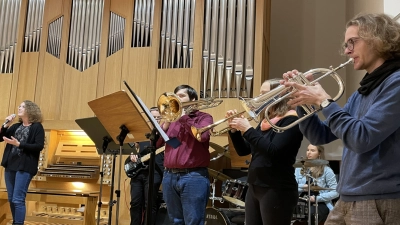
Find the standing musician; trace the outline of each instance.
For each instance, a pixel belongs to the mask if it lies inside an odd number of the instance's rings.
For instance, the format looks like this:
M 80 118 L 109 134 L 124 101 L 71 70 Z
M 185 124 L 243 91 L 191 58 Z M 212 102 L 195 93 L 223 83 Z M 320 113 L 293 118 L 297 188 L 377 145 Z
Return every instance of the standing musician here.
M 130 225 L 142 225 L 146 222 L 143 215 L 146 215 L 145 211 L 147 207 L 148 200 L 149 182 L 149 172 L 148 168 L 140 171 L 133 177 L 131 179 L 130 183 L 131 189 L 130 194 L 131 192 L 130 211 L 131 221 Z M 152 212 L 151 213 L 153 224 L 157 221 L 155 220 L 158 208 L 157 201 L 157 194 L 160 187 L 164 169 L 163 165 L 164 157 L 164 153 L 160 153 L 155 156 L 155 159 L 154 184 L 152 188 L 153 194 Z M 160 114 L 157 107 L 153 107 L 148 110 L 159 123 L 160 119 Z M 127 159 L 124 164 L 126 164 L 130 161 L 137 163 L 138 155 L 132 154 Z M 139 156 L 143 156 L 150 153 L 147 148 L 139 148 Z
M 400 113 L 400 24 L 385 14 L 361 14 L 347 22 L 343 48 L 344 54 L 354 59 L 354 69 L 367 71 L 360 83 L 361 87 L 352 94 L 343 108 L 331 100 L 331 96 L 327 94 L 321 85 L 307 86 L 289 82 L 288 79 L 298 75 L 296 70 L 283 74 L 284 79 L 283 84 L 295 87 L 298 91 L 291 95 L 293 99 L 288 102 L 291 106 L 298 106 L 304 104 L 309 104 L 322 107 L 322 112 L 326 119 L 322 122 L 316 114 L 300 123 L 300 128 L 302 132 L 312 144 L 319 145 L 325 144 L 340 138 L 344 145 L 338 189 L 340 197 L 334 208 L 330 213 L 325 224 L 367 224 L 371 225 L 390 224 L 398 224 L 400 220 L 400 153 L 400 124 L 398 120 Z M 299 113 L 305 114 L 301 107 L 296 107 Z
M 293 166 L 303 138 L 298 126 L 294 126 L 293 128 L 282 133 L 276 133 L 265 120 L 261 121 L 257 128 L 253 128 L 247 119 L 242 116 L 228 120 L 231 130 L 228 132 L 238 155 L 243 156 L 250 154 L 252 155 L 251 161 L 248 172 L 248 180 L 249 186 L 245 201 L 245 224 L 284 225 L 290 225 L 293 212 L 297 203 L 298 198 L 297 185 L 294 174 L 295 170 Z M 286 126 L 297 120 L 297 115 L 294 110 L 290 110 L 285 100 L 270 108 L 270 112 L 266 112 L 273 122 L 279 126 Z M 260 91 L 263 94 L 278 86 L 279 80 L 267 80 L 262 85 Z M 236 114 L 236 110 L 228 110 L 225 117 L 230 117 Z
M 13 219 L 13 225 L 20 225 L 24 224 L 26 213 L 26 205 L 25 200 L 29 185 L 32 179 L 36 174 L 38 170 L 38 164 L 40 152 L 44 149 L 45 133 L 42 124 L 42 116 L 41 111 L 38 105 L 31 101 L 25 100 L 18 106 L 18 114 L 19 118 L 17 123 L 10 125 L 14 119 L 15 115 L 6 117 L 6 123 L 1 127 L 0 138 L 0 142 L 4 141 L 6 144 L 1 164 L 5 169 L 5 181 L 8 195 L 8 199 Z
M 162 126 L 169 138 L 176 137 L 182 144 L 175 149 L 166 143 L 165 150 L 165 159 L 164 163 L 165 169 L 162 185 L 163 193 L 163 197 L 166 204 L 169 217 L 172 223 L 178 225 L 195 225 L 204 224 L 206 215 L 205 211 L 208 199 L 210 183 L 209 176 L 207 168 L 210 160 L 209 146 L 210 136 L 209 131 L 205 132 L 201 135 L 201 140 L 199 141 L 194 137 L 191 131 L 191 125 L 199 128 L 207 126 L 213 123 L 213 117 L 209 114 L 196 110 L 189 113 L 183 112 L 182 116 L 175 122 L 165 122 Z M 182 102 L 186 102 L 198 100 L 198 96 L 195 90 L 189 85 L 181 85 L 175 88 L 174 92 Z M 162 144 L 164 140 L 160 139 L 158 145 Z
M 330 167 L 325 165 L 317 166 L 309 168 L 310 174 L 312 178 L 310 181 L 311 184 L 314 184 L 319 187 L 332 189 L 334 190 L 321 190 L 318 192 L 311 192 L 311 196 L 307 196 L 312 204 L 311 208 L 309 212 L 309 217 L 311 214 L 311 224 L 314 225 L 315 223 L 315 214 L 316 208 L 312 205 L 315 203 L 315 199 L 317 199 L 318 205 L 318 223 L 325 221 L 329 213 L 329 211 L 333 209 L 333 205 L 331 200 L 336 198 L 340 195 L 336 191 L 337 184 L 336 177 L 333 171 Z M 299 185 L 299 191 L 300 195 L 308 195 L 308 189 L 307 178 L 301 168 L 296 168 L 295 173 L 296 179 Z M 316 146 L 309 144 L 307 151 L 307 159 L 311 160 L 314 159 L 324 159 L 324 146 Z

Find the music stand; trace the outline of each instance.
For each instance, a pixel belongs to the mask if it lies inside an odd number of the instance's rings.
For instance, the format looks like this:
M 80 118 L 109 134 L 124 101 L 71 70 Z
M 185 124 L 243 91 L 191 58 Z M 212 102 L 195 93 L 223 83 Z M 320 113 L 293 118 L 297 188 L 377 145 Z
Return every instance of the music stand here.
M 109 211 L 109 217 L 108 224 L 111 224 L 112 212 L 112 206 L 117 202 L 116 217 L 116 225 L 118 225 L 119 217 L 120 187 L 122 160 L 122 147 L 124 143 L 138 142 L 146 140 L 145 134 L 150 132 L 150 127 L 125 91 L 119 91 L 108 95 L 88 102 L 89 106 L 96 115 L 99 120 L 111 137 L 114 142 L 119 144 L 120 163 L 118 181 L 118 188 L 115 192 L 117 196 L 117 201 L 113 201 L 110 196 Z M 111 196 L 113 195 L 113 184 L 111 187 Z M 113 178 L 112 183 L 115 182 Z M 114 161 L 113 168 L 115 165 Z
M 83 118 L 74 120 L 89 137 L 95 144 L 98 154 L 102 155 L 101 169 L 100 176 L 100 188 L 98 204 L 97 221 L 97 225 L 101 224 L 100 223 L 100 211 L 102 204 L 102 194 L 104 174 L 104 161 L 107 148 L 113 155 L 113 167 L 112 176 L 111 180 L 114 181 L 115 161 L 116 154 L 119 146 L 113 142 L 111 142 L 111 137 L 106 130 L 97 117 L 91 117 L 87 118 Z M 129 154 L 132 152 L 136 153 L 136 149 L 134 143 L 130 144 L 124 144 L 123 147 L 122 154 Z M 111 185 L 113 186 L 113 182 Z
M 148 136 L 152 144 L 150 157 L 149 168 L 149 187 L 152 188 L 154 183 L 155 153 L 157 139 L 161 136 L 164 140 L 166 144 L 168 144 L 174 148 L 176 148 L 182 143 L 176 138 L 169 138 L 157 122 L 143 102 L 134 92 L 127 83 L 126 81 L 123 81 L 125 85 L 128 89 L 137 102 L 144 112 L 147 117 L 150 121 L 154 127 L 150 135 Z M 149 190 L 148 195 L 148 202 L 146 210 L 146 225 L 152 225 L 152 220 L 150 214 L 152 210 L 152 206 L 153 192 Z
M 106 130 L 97 117 L 90 117 L 86 118 L 76 119 L 75 121 L 79 126 L 89 137 L 94 143 L 98 152 L 99 155 L 103 154 L 103 147 L 104 137 L 107 137 L 111 139 L 111 136 Z M 130 143 L 124 143 L 123 148 L 123 155 L 129 155 L 132 151 L 135 155 L 137 153 L 134 144 L 134 142 Z M 118 145 L 114 142 L 109 142 L 107 148 L 109 150 L 117 150 L 119 149 L 119 145 Z

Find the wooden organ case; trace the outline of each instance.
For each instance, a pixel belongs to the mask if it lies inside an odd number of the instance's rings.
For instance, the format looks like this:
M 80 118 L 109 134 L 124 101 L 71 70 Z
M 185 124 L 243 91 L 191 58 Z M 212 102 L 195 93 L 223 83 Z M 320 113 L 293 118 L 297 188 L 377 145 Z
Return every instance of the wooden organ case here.
M 242 110 L 238 97 L 252 98 L 257 96 L 262 82 L 268 78 L 269 46 L 270 0 L 62 0 L 0 0 L 0 29 L 5 31 L 0 36 L 0 96 L 0 115 L 5 116 L 15 112 L 18 105 L 26 98 L 35 102 L 40 106 L 45 119 L 43 123 L 46 131 L 46 147 L 42 153 L 39 164 L 40 171 L 32 180 L 28 201 L 27 220 L 62 223 L 63 219 L 69 218 L 71 224 L 94 224 L 97 198 L 100 184 L 99 174 L 102 159 L 106 163 L 104 174 L 101 216 L 107 219 L 111 178 L 109 169 L 112 165 L 111 154 L 101 159 L 91 141 L 75 123 L 75 119 L 94 116 L 87 102 L 126 88 L 121 81 L 126 81 L 149 107 L 154 106 L 162 92 L 171 91 L 180 84 L 188 84 L 197 89 L 201 97 L 221 98 L 225 101 L 218 107 L 205 110 L 213 116 L 215 121 L 223 118 L 226 111 L 234 108 Z M 120 180 L 121 190 L 119 219 L 122 224 L 129 223 L 129 181 L 123 173 Z M 5 195 L 0 196 L 0 225 L 5 224 L 11 218 Z M 55 198 L 41 190 L 61 190 L 67 193 L 81 192 L 81 196 L 73 195 L 67 196 L 67 203 L 60 203 L 62 198 Z M 212 137 L 212 141 L 224 145 L 229 144 L 226 136 Z M 0 188 L 5 189 L 4 168 L 0 168 Z M 245 167 L 245 159 L 236 156 L 234 165 Z M 58 216 L 67 216 L 64 218 L 42 219 L 44 214 Z M 79 209 L 85 204 L 84 213 Z M 84 197 L 79 202 L 76 197 Z

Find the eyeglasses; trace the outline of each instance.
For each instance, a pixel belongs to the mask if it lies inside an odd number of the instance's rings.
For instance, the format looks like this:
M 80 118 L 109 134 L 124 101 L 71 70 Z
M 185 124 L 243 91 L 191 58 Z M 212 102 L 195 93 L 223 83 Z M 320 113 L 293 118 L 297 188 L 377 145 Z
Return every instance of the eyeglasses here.
M 348 39 L 348 40 L 345 44 L 344 42 L 343 48 L 346 49 L 346 48 L 350 51 L 352 51 L 354 48 L 354 44 L 360 39 L 362 38 L 359 37 L 355 37 Z

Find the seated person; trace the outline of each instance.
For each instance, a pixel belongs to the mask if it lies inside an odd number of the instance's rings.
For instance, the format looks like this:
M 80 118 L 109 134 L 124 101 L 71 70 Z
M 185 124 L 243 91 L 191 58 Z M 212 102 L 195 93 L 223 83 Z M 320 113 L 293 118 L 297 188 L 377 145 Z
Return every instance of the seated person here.
M 336 177 L 332 169 L 327 165 L 322 165 L 320 166 L 312 167 L 308 168 L 311 176 L 310 181 L 311 184 L 324 188 L 329 188 L 334 190 L 329 190 L 311 191 L 311 196 L 309 196 L 311 203 L 311 209 L 309 210 L 311 213 L 311 221 L 313 225 L 315 224 L 315 199 L 317 199 L 318 205 L 318 223 L 325 221 L 329 213 L 333 208 L 332 199 L 338 198 L 339 194 L 336 192 L 337 182 Z M 296 168 L 295 172 L 295 176 L 300 188 L 298 188 L 300 196 L 306 196 L 306 198 L 308 194 L 308 190 L 307 177 L 301 172 L 302 168 Z M 309 144 L 307 152 L 307 159 L 324 159 L 324 146 L 316 146 Z

